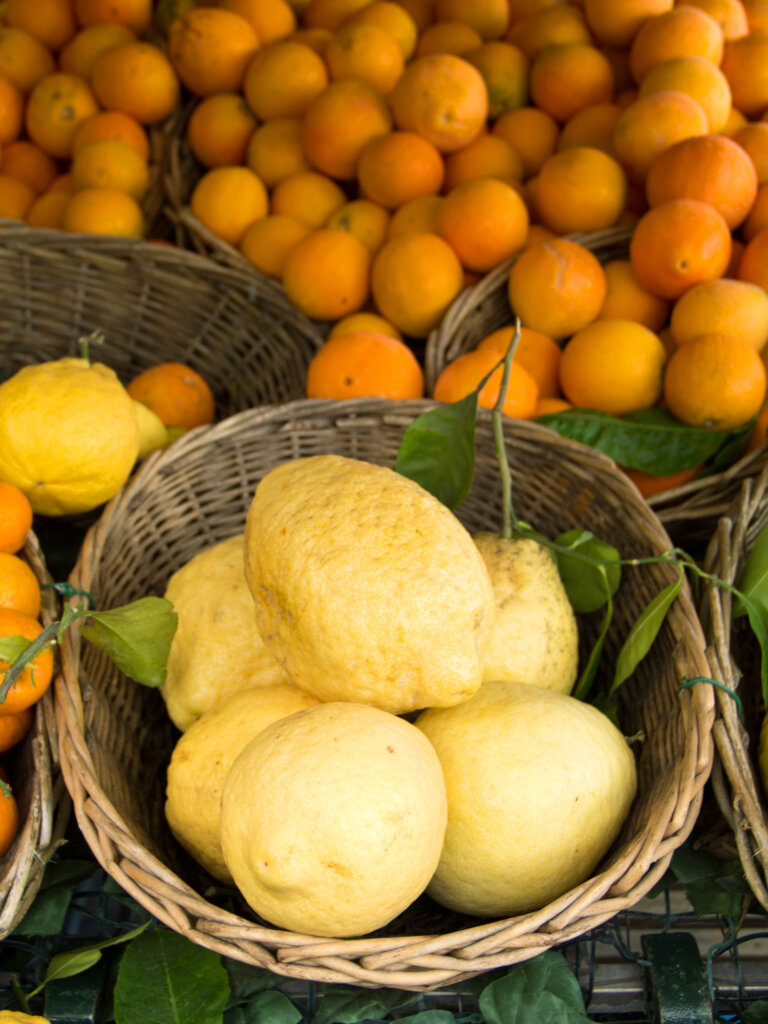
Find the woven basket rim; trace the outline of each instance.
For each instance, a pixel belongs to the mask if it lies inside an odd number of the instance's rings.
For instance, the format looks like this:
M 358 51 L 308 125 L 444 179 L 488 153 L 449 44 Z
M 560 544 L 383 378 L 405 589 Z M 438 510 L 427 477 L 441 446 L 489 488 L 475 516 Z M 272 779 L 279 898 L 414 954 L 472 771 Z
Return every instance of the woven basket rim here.
M 442 935 L 400 936 L 393 940 L 359 938 L 330 940 L 264 927 L 208 903 L 136 840 L 100 785 L 84 732 L 83 706 L 78 677 L 77 639 L 65 637 L 62 651 L 63 671 L 56 684 L 56 706 L 63 772 L 82 832 L 102 866 L 135 898 L 161 921 L 205 946 L 286 976 L 374 987 L 382 985 L 425 990 L 522 960 L 594 928 L 646 895 L 664 873 L 674 850 L 687 838 L 695 822 L 712 761 L 711 727 L 715 703 L 710 687 L 684 688 L 678 696 L 686 724 L 685 780 L 671 780 L 655 832 L 638 836 L 621 859 L 538 912 L 465 928 Z M 277 407 L 247 410 L 213 426 L 198 428 L 182 438 L 175 450 L 153 454 L 87 533 L 71 581 L 79 587 L 86 563 L 95 563 L 113 521 L 129 509 L 153 475 L 174 459 L 214 444 L 228 432 L 245 432 L 254 425 L 274 421 L 277 426 L 325 415 L 336 421 L 382 415 L 406 422 L 439 403 L 426 399 L 390 403 L 385 400 L 356 399 L 343 402 L 305 398 Z M 707 674 L 703 637 L 686 583 L 674 634 L 702 674 Z M 564 452 L 578 452 L 586 461 L 614 473 L 613 461 L 577 442 L 560 439 Z M 506 419 L 505 432 L 550 440 L 551 433 L 539 424 Z M 646 507 L 649 530 L 664 551 L 672 546 L 667 533 L 651 511 Z M 644 874 L 635 885 L 622 884 L 623 873 L 633 863 L 642 863 Z M 628 499 L 632 499 L 632 485 L 626 481 Z

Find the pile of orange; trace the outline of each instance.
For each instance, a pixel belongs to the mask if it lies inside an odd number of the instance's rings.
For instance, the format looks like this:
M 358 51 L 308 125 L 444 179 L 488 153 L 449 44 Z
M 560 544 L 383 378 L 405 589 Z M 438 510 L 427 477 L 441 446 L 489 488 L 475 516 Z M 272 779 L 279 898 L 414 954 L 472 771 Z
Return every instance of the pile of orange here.
M 43 630 L 40 622 L 41 594 L 38 578 L 27 562 L 19 555 L 32 525 L 32 508 L 23 493 L 11 484 L 0 482 L 0 637 L 22 637 L 32 642 Z M 19 744 L 32 726 L 35 705 L 42 697 L 50 685 L 53 672 L 53 654 L 49 646 L 38 654 L 16 679 L 0 704 L 0 756 Z M 19 810 L 17 802 L 8 784 L 5 769 L 0 766 L 0 857 L 8 851 L 19 829 Z M 0 683 L 10 663 L 0 659 Z

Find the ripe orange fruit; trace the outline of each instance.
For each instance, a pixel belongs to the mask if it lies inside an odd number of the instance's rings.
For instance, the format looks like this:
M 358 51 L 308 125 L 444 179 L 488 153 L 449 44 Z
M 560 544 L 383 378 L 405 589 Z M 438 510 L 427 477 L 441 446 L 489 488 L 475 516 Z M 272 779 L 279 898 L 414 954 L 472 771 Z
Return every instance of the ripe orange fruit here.
M 102 188 L 90 188 L 81 190 L 70 195 L 61 215 L 61 226 L 63 230 L 72 232 L 129 237 L 143 237 L 145 230 L 144 217 L 140 205 L 127 193 L 117 190 Z
M 103 140 L 119 141 L 132 147 L 145 161 L 149 161 L 150 153 L 149 139 L 145 129 L 134 117 L 117 110 L 103 110 L 80 123 L 73 137 L 72 144 L 72 157 L 76 156 L 80 148 L 88 143 Z
M 246 259 L 263 274 L 280 280 L 288 251 L 311 230 L 309 226 L 291 216 L 279 214 L 269 214 L 251 225 L 245 232 L 239 244 L 239 250 Z
M 529 215 L 524 202 L 516 190 L 504 181 L 489 177 L 471 180 L 457 186 L 448 193 L 440 209 L 438 222 L 439 234 L 447 241 L 466 269 L 482 272 L 490 270 L 522 249 L 526 240 L 529 224 Z
M 140 40 L 133 43 L 127 43 L 109 50 L 96 58 L 93 65 L 90 79 L 93 92 L 103 108 L 121 111 L 133 117 L 143 125 L 152 125 L 167 117 L 176 109 L 180 96 L 179 80 L 173 66 L 160 48 L 149 42 Z
M 746 9 L 741 0 L 685 0 L 686 4 L 700 8 L 714 18 L 721 27 L 725 41 L 745 35 L 750 31 L 749 22 Z
M 365 144 L 373 138 L 387 134 L 392 129 L 392 118 L 386 102 L 381 93 L 365 82 L 352 79 L 342 79 L 331 83 L 311 100 L 304 113 L 302 139 L 305 152 L 312 166 L 324 174 L 339 180 L 351 180 L 355 177 L 358 158 Z
M 269 213 L 289 216 L 313 228 L 317 228 L 325 224 L 331 214 L 347 200 L 346 194 L 337 182 L 328 176 L 315 171 L 305 171 L 285 177 L 273 187 L 269 201 Z
M 524 174 L 524 166 L 521 158 L 512 145 L 500 136 L 489 133 L 485 133 L 478 136 L 466 145 L 446 155 L 444 163 L 445 171 L 443 190 L 449 191 L 459 185 L 475 179 L 484 178 L 495 178 L 513 185 L 521 185 Z
M 0 788 L 0 856 L 4 855 L 11 847 L 18 833 L 20 825 L 20 819 L 18 805 L 15 798 L 10 791 Z
M 25 736 L 29 731 L 34 721 L 34 712 L 31 707 L 23 710 L 16 714 L 6 714 L 0 715 L 0 753 L 4 753 L 16 746 Z M 2 848 L 2 843 L 0 843 L 0 851 Z
M 50 185 L 58 174 L 58 167 L 53 158 L 33 142 L 25 139 L 16 139 L 2 147 L 1 165 L 3 173 L 26 183 L 38 194 L 44 192 Z
M 124 44 L 136 41 L 136 35 L 128 26 L 115 22 L 100 22 L 80 29 L 59 53 L 58 58 L 59 70 L 78 75 L 86 80 L 90 79 L 94 62 L 101 54 Z
M 409 11 L 401 4 L 392 0 L 374 0 L 374 2 L 357 11 L 345 20 L 345 24 L 373 24 L 385 29 L 400 46 L 405 61 L 414 55 L 418 39 L 419 31 L 418 25 Z
M 77 76 L 61 72 L 54 72 L 39 80 L 28 95 L 25 111 L 25 125 L 28 137 L 50 155 L 59 158 L 65 158 L 71 155 L 73 137 L 80 123 L 97 113 L 99 108 L 96 96 L 87 82 Z
M 323 55 L 331 80 L 354 79 L 367 82 L 383 95 L 388 95 L 403 72 L 405 61 L 400 47 L 395 39 L 383 28 L 370 23 L 344 24 L 335 31 L 323 50 Z
M 258 123 L 256 118 L 240 92 L 219 92 L 203 98 L 194 106 L 186 126 L 186 139 L 196 159 L 206 168 L 245 163 L 250 139 Z
M 766 396 L 766 370 L 759 354 L 748 344 L 737 337 L 717 332 L 708 332 L 686 342 L 678 347 L 669 359 L 664 377 L 664 400 L 671 413 L 678 419 L 687 424 L 721 430 L 734 429 L 743 425 L 760 411 Z
M 209 384 L 199 373 L 186 364 L 170 361 L 151 366 L 137 375 L 127 384 L 126 389 L 131 397 L 150 408 L 167 427 L 177 427 L 188 429 L 213 423 L 215 416 L 215 400 Z
M 758 185 L 768 183 L 768 123 L 764 122 L 745 123 L 730 138 L 745 150 L 754 164 L 757 173 Z
M 703 470 L 703 464 L 663 476 L 652 474 L 629 467 L 619 467 L 635 485 L 642 496 L 646 499 L 683 485 L 697 478 Z
M 567 411 L 573 408 L 573 405 L 565 399 L 558 397 L 541 396 L 538 400 L 533 418 L 537 419 L 543 416 L 554 414 Z
M 616 416 L 648 408 L 656 404 L 662 393 L 662 382 L 666 353 L 663 345 L 656 334 L 642 325 L 629 320 L 601 318 L 575 332 L 565 344 L 560 365 L 560 382 L 564 395 L 574 406 L 597 410 Z
M 286 117 L 301 117 L 312 99 L 322 92 L 329 82 L 328 70 L 321 56 L 308 46 L 298 41 L 289 39 L 276 42 L 258 51 L 247 66 L 242 85 L 242 91 L 250 108 L 260 121 Z
M 742 223 L 740 233 L 744 242 L 748 242 L 761 230 L 768 227 L 768 186 L 764 184 L 759 187 L 753 204 L 746 218 Z
M 597 103 L 609 102 L 613 98 L 615 79 L 612 65 L 604 53 L 594 45 L 581 42 L 543 48 L 533 59 L 529 76 L 529 93 L 535 105 L 551 115 L 557 122 L 562 123 L 582 108 Z
M 458 21 L 468 24 L 478 32 L 484 40 L 499 39 L 504 33 L 509 23 L 509 10 L 506 0 L 434 0 L 432 11 L 435 21 Z
M 292 6 L 285 0 L 218 0 L 217 6 L 237 14 L 251 24 L 261 45 L 266 45 L 273 41 L 289 36 L 297 29 L 297 18 Z
M 725 42 L 721 68 L 730 85 L 733 105 L 748 119 L 759 118 L 768 106 L 768 29 L 764 31 L 751 31 L 745 36 Z
M 726 127 L 732 106 L 731 90 L 727 78 L 716 64 L 701 56 L 690 55 L 672 58 L 654 66 L 644 77 L 637 93 L 639 99 L 654 93 L 674 91 L 685 93 L 698 102 L 707 115 L 710 132 L 721 132 Z
M 409 347 L 402 341 L 387 335 L 369 331 L 357 331 L 330 337 L 311 360 L 308 368 L 306 393 L 308 398 L 343 399 L 361 397 L 378 397 L 394 399 L 421 398 L 424 393 L 424 377 L 420 364 Z
M 546 159 L 555 151 L 560 129 L 554 118 L 544 111 L 532 106 L 522 106 L 501 115 L 491 126 L 491 133 L 500 136 L 510 143 L 520 156 L 524 166 L 524 178 L 536 175 Z
M 748 154 L 739 144 L 723 135 L 709 134 L 680 141 L 656 155 L 648 170 L 646 181 L 646 193 L 649 205 L 653 207 L 672 199 L 695 199 L 708 203 L 720 212 L 731 230 L 743 222 L 749 213 L 757 196 L 758 185 L 756 169 Z
M 346 316 L 335 322 L 326 335 L 327 340 L 342 334 L 347 334 L 359 331 L 373 332 L 379 334 L 384 334 L 402 341 L 402 333 L 385 319 L 377 314 L 363 311 Z
M 8 25 L 26 30 L 37 38 L 51 51 L 59 51 L 75 34 L 78 27 L 72 0 L 35 0 L 34 4 L 25 0 L 8 0 L 4 7 L 4 18 Z
M 514 261 L 508 279 L 508 296 L 513 311 L 520 319 L 522 324 L 557 339 L 565 338 L 589 323 L 599 315 L 606 293 L 606 279 L 602 265 L 592 251 L 579 243 L 562 237 L 528 246 Z
M 764 228 L 755 234 L 746 245 L 742 253 L 738 266 L 737 275 L 738 279 L 756 284 L 768 292 L 768 228 Z
M 684 344 L 702 334 L 713 331 L 738 336 L 757 351 L 761 351 L 768 340 L 768 295 L 763 288 L 750 282 L 724 278 L 718 278 L 694 286 L 686 290 L 675 302 L 670 319 L 670 329 L 675 345 Z
M 24 220 L 36 197 L 34 190 L 25 182 L 4 173 L 0 173 L 0 217 L 15 220 Z
M 28 533 L 32 526 L 33 515 L 31 505 L 25 494 L 17 486 L 0 480 L 0 552 L 15 554 L 23 547 Z
M 613 135 L 617 121 L 623 109 L 616 102 L 592 104 L 574 113 L 562 126 L 557 141 L 557 150 L 583 146 L 599 150 L 613 157 Z
M 379 250 L 387 239 L 390 214 L 385 208 L 366 199 L 354 199 L 344 203 L 332 212 L 325 222 L 325 227 L 351 233 L 361 241 L 372 254 Z
M 413 60 L 408 64 L 389 97 L 395 124 L 400 129 L 418 133 L 433 143 L 440 152 L 451 152 L 467 144 L 483 130 L 488 114 L 488 94 L 483 77 L 477 69 L 465 59 L 451 54 L 432 54 Z
M 0 607 L 12 608 L 36 619 L 40 615 L 41 595 L 39 583 L 29 564 L 15 554 L 0 551 Z
M 469 25 L 463 22 L 452 20 L 448 21 L 437 21 L 427 26 L 419 35 L 415 52 L 417 58 L 426 56 L 442 54 L 450 54 L 456 56 L 462 56 L 482 45 L 483 40 L 479 33 Z
M 492 40 L 465 54 L 465 59 L 479 70 L 485 82 L 488 95 L 488 115 L 491 120 L 495 120 L 507 112 L 518 108 L 526 103 L 528 95 L 528 77 L 530 66 L 529 58 L 517 47 L 511 43 L 500 40 Z
M 446 365 L 435 382 L 433 397 L 440 402 L 453 403 L 465 397 L 477 388 L 481 381 L 494 367 L 498 367 L 480 391 L 478 397 L 478 405 L 484 408 L 493 408 L 498 400 L 504 367 L 498 366 L 501 356 L 491 348 L 465 353 Z M 522 419 L 533 419 L 538 398 L 538 388 L 532 376 L 519 364 L 513 360 L 510 371 L 507 389 L 502 410 L 505 415 Z
M 377 311 L 406 335 L 416 338 L 425 338 L 440 322 L 447 309 L 463 288 L 464 280 L 461 262 L 451 246 L 439 235 L 423 232 L 411 232 L 391 237 L 374 257 L 371 272 L 371 290 Z
M 312 170 L 303 149 L 302 138 L 302 120 L 298 117 L 277 117 L 257 126 L 251 135 L 246 149 L 245 162 L 250 169 L 259 176 L 267 188 L 271 189 L 281 180 L 293 174 Z
M 69 194 L 62 190 L 49 190 L 36 198 L 28 209 L 25 218 L 25 223 L 31 227 L 55 229 L 62 229 L 63 213 L 69 199 Z
M 703 10 L 690 6 L 677 5 L 671 9 L 644 21 L 635 34 L 630 45 L 629 58 L 630 68 L 635 82 L 639 85 L 653 67 L 669 59 L 682 56 L 701 56 L 720 66 L 724 49 L 724 39 L 722 30 L 717 22 Z
M 246 229 L 254 222 L 267 214 L 269 201 L 267 191 L 260 179 L 249 168 L 242 166 L 224 166 L 213 168 L 204 173 L 193 188 L 189 203 L 191 211 L 206 228 L 217 238 L 233 246 L 238 245 Z
M 315 319 L 332 321 L 362 308 L 368 299 L 370 284 L 370 253 L 363 243 L 349 232 L 320 228 L 312 231 L 299 241 L 288 251 L 283 266 L 282 281 L 287 297 L 304 315 Z
M 627 197 L 627 178 L 618 161 L 601 150 L 585 146 L 576 146 L 556 152 L 544 162 L 538 174 L 536 192 L 536 209 L 539 219 L 549 228 L 559 234 L 602 230 L 616 224 L 625 208 Z
M 80 25 L 85 27 L 106 22 L 110 22 L 124 25 L 131 29 L 136 35 L 141 35 L 150 27 L 152 20 L 152 0 L 74 0 L 76 17 Z
M 303 25 L 310 28 L 324 28 L 333 32 L 353 14 L 367 5 L 368 0 L 308 0 L 302 12 Z
M 0 29 L 0 72 L 24 94 L 28 93 L 40 79 L 56 70 L 56 62 L 49 48 L 35 36 L 23 29 L 3 25 Z
M 673 144 L 687 138 L 709 133 L 709 124 L 706 113 L 697 101 L 685 93 L 674 91 L 653 93 L 635 100 L 625 107 L 617 119 L 612 140 L 614 154 L 626 171 L 631 182 L 644 184 L 650 165 L 658 154 Z
M 40 652 L 22 671 L 9 690 L 0 706 L 0 714 L 15 714 L 34 704 L 43 696 L 51 682 L 54 667 L 52 650 L 50 644 Z M 0 607 L 0 636 L 21 636 L 32 642 L 41 632 L 43 628 L 37 619 L 11 608 Z M 0 659 L 0 673 L 9 668 L 11 663 Z
M 592 43 L 592 38 L 582 10 L 578 5 L 569 3 L 558 3 L 548 5 L 518 20 L 513 21 L 505 34 L 505 39 L 517 46 L 532 60 L 545 48 L 576 43 Z
M 182 83 L 195 95 L 200 97 L 223 91 L 236 91 L 241 88 L 248 63 L 259 48 L 259 40 L 251 24 L 239 15 L 225 9 L 201 6 L 192 9 L 173 21 L 168 33 L 168 57 Z
M 583 8 L 586 21 L 593 36 L 601 45 L 619 48 L 628 47 L 638 30 L 646 19 L 657 16 L 672 8 L 674 0 L 624 0 L 619 4 L 609 0 L 584 0 Z
M 765 403 L 757 417 L 746 448 L 745 454 L 758 450 L 768 443 L 768 403 Z
M 387 236 L 391 239 L 399 235 L 416 232 L 421 233 L 439 234 L 439 215 L 445 196 L 437 195 L 430 195 L 417 197 L 411 200 L 407 200 L 394 210 L 390 219 Z
M 669 303 L 664 299 L 650 292 L 640 284 L 633 270 L 629 259 L 613 259 L 603 265 L 606 281 L 606 294 L 599 316 L 605 318 L 631 320 L 641 324 L 653 332 L 659 332 L 667 322 L 669 311 Z
M 539 402 L 546 397 L 555 397 L 561 394 L 559 383 L 559 366 L 562 355 L 562 349 L 551 337 L 526 327 L 521 327 L 519 340 L 514 356 L 514 361 L 524 368 L 533 378 L 537 385 Z M 498 329 L 485 336 L 476 347 L 477 351 L 492 349 L 500 358 L 506 354 L 515 331 L 514 326 L 506 326 Z
M 445 170 L 443 157 L 432 142 L 413 132 L 395 130 L 383 135 L 376 136 L 364 145 L 359 154 L 356 171 L 359 186 L 362 195 L 388 209 L 394 209 L 410 199 L 425 195 L 434 195 L 439 192 L 443 184 Z
M 149 168 L 146 160 L 139 155 L 133 147 L 121 141 L 104 139 L 88 143 L 80 148 L 73 158 L 71 168 L 75 190 L 90 188 L 105 188 L 125 192 L 139 202 L 143 199 L 149 188 Z

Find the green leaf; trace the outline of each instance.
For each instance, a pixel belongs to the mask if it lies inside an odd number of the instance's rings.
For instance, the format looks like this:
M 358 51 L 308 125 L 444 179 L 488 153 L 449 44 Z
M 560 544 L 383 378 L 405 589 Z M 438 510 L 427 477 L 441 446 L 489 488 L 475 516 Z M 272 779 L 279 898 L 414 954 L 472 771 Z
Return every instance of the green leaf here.
M 751 892 L 739 860 L 723 860 L 706 850 L 694 849 L 684 844 L 673 855 L 670 866 L 672 872 L 679 882 L 684 883 L 686 895 L 697 916 L 719 915 L 736 919 L 740 914 L 744 898 Z
M 222 962 L 228 974 L 231 993 L 231 1002 L 242 1002 L 263 991 L 277 987 L 281 980 L 279 976 L 264 968 L 258 968 L 227 957 L 222 957 Z
M 397 1024 L 456 1024 L 457 1019 L 454 1014 L 447 1010 L 434 1008 L 422 1011 L 414 1015 L 397 1018 Z
M 758 534 L 748 555 L 742 572 L 736 583 L 740 594 L 746 595 L 760 610 L 764 618 L 768 619 L 768 523 Z M 738 617 L 746 614 L 746 609 L 737 594 L 733 607 L 733 617 Z
M 244 1020 L 245 1024 L 297 1024 L 303 1019 L 303 1015 L 287 996 L 277 990 L 269 990 L 256 995 L 249 1003 L 245 1010 Z
M 601 540 L 588 530 L 573 529 L 562 534 L 555 539 L 555 545 L 577 553 L 573 555 L 567 551 L 555 550 L 559 572 L 570 601 L 576 612 L 588 613 L 603 607 L 611 596 L 617 592 L 621 579 L 621 568 L 619 564 L 619 552 L 615 547 Z
M 620 418 L 596 411 L 576 409 L 543 416 L 538 420 L 564 437 L 579 441 L 613 458 L 619 465 L 662 476 L 697 466 L 708 460 L 717 458 L 719 452 L 729 446 L 743 447 L 745 442 L 744 428 L 734 431 L 714 431 L 682 424 L 664 409 L 654 408 L 626 415 Z
M 758 1000 L 749 1004 L 741 1013 L 741 1019 L 744 1024 L 768 1024 L 768 1000 Z
M 541 954 L 529 961 L 511 968 L 507 975 L 488 985 L 481 994 L 478 1004 L 486 1024 L 569 1024 L 579 1024 L 588 1020 L 579 983 L 562 954 L 553 951 Z
M 218 954 L 199 946 L 178 934 L 161 927 L 140 935 L 127 947 L 121 959 L 114 989 L 114 1016 L 116 1024 L 185 1024 L 222 1024 L 223 1012 L 229 997 L 229 985 L 227 973 Z
M 82 882 L 93 876 L 96 869 L 93 862 L 75 860 L 69 861 L 53 861 L 47 865 L 42 884 L 32 904 L 22 920 L 12 933 L 16 936 L 55 936 L 60 934 L 75 890 Z
M 601 624 L 599 633 L 592 648 L 588 659 L 573 689 L 572 694 L 576 699 L 585 700 L 590 691 L 596 675 L 605 640 L 613 617 L 613 601 L 609 598 Z
M 768 623 L 764 612 L 761 607 L 750 598 L 742 594 L 741 603 L 745 610 L 753 633 L 758 641 L 761 651 L 761 665 L 760 674 L 763 706 L 768 708 Z
M 44 984 L 56 980 L 74 976 L 87 970 L 99 961 L 102 955 L 99 949 L 90 949 L 76 950 L 56 955 L 50 960 L 44 979 Z
M 415 481 L 450 509 L 455 509 L 469 493 L 473 479 L 475 458 L 475 432 L 477 408 L 477 391 L 456 402 L 437 406 L 416 418 L 405 430 L 395 463 L 395 470 L 402 475 Z
M 380 1020 L 393 1010 L 397 1010 L 411 1005 L 418 997 L 417 993 L 384 988 L 367 991 L 342 985 L 326 990 L 311 1024 L 359 1024 L 364 1021 Z
M 614 692 L 634 671 L 637 666 L 647 654 L 661 627 L 668 611 L 681 589 L 683 580 L 683 568 L 679 567 L 678 579 L 666 587 L 650 601 L 634 624 L 617 657 L 614 677 L 610 692 Z
M 126 675 L 140 683 L 150 686 L 161 686 L 165 680 L 167 658 L 171 643 L 176 630 L 178 618 L 172 604 L 167 599 L 158 597 L 146 597 L 115 609 L 89 613 L 94 625 L 81 626 L 80 631 L 88 640 L 105 652 Z
M 31 644 L 29 639 L 21 636 L 14 635 L 10 636 L 5 636 L 0 638 L 0 659 L 6 662 L 10 665 L 18 659 Z

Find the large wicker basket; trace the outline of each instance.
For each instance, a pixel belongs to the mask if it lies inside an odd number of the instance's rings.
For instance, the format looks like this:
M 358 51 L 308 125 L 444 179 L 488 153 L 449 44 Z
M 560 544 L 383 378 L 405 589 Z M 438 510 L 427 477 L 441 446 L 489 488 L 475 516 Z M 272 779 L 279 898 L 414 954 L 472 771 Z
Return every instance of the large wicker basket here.
M 234 891 L 220 889 L 173 841 L 163 815 L 165 770 L 176 736 L 159 693 L 131 682 L 72 630 L 65 639 L 56 697 L 63 769 L 81 831 L 104 869 L 161 921 L 205 947 L 292 978 L 425 990 L 520 961 L 585 933 L 637 902 L 663 876 L 672 854 L 693 829 L 711 766 L 714 698 L 709 684 L 679 687 L 683 679 L 709 675 L 702 634 L 689 591 L 683 587 L 648 657 L 619 691 L 623 732 L 646 737 L 638 745 L 639 793 L 620 837 L 594 876 L 543 909 L 506 920 L 487 920 L 451 914 L 423 896 L 384 930 L 361 939 L 329 940 L 275 929 L 257 920 Z M 257 482 L 274 466 L 292 458 L 331 452 L 393 466 L 405 428 L 434 402 L 355 399 L 344 402 L 309 400 L 238 414 L 217 425 L 192 431 L 169 450 L 151 456 L 87 534 L 71 581 L 94 594 L 100 607 L 117 606 L 144 594 L 162 594 L 170 574 L 201 549 L 241 530 Z M 502 426 L 515 479 L 516 512 L 550 537 L 578 524 L 615 543 L 626 556 L 654 556 L 668 549 L 671 542 L 655 516 L 609 459 L 581 445 L 555 438 L 539 425 L 507 419 Z M 470 530 L 501 529 L 501 487 L 490 416 L 482 412 L 477 426 L 478 454 L 473 488 L 457 513 Z M 603 685 L 630 626 L 656 593 L 678 576 L 671 566 L 655 562 L 628 570 L 616 598 L 616 615 L 607 640 Z M 595 639 L 599 612 L 581 622 L 584 655 Z
M 732 832 L 738 854 L 753 893 L 764 909 L 768 910 L 768 799 L 761 783 L 757 763 L 757 749 L 763 712 L 760 681 L 760 651 L 758 642 L 744 617 L 733 617 L 733 597 L 727 589 L 710 581 L 703 590 L 700 612 L 708 643 L 714 677 L 738 696 L 718 688 L 716 695 L 716 715 L 713 731 L 715 746 L 712 786 L 718 804 Z M 767 465 L 759 474 L 742 482 L 740 492 L 720 519 L 706 552 L 703 568 L 728 584 L 738 586 L 746 561 L 760 532 L 768 523 L 768 469 Z
M 97 330 L 105 334 L 105 346 L 91 349 L 91 357 L 110 365 L 125 383 L 146 367 L 169 360 L 186 363 L 201 373 L 214 391 L 218 418 L 258 405 L 274 403 L 304 397 L 306 366 L 323 341 L 315 326 L 290 305 L 277 287 L 173 246 L 115 237 L 82 235 L 35 229 L 7 221 L 0 223 L 0 380 L 25 364 L 79 354 L 78 338 Z
M 58 742 L 54 709 L 54 692 L 51 686 L 36 705 L 33 726 L 23 741 L 2 758 L 8 766 L 12 789 L 20 809 L 20 829 L 15 841 L 0 862 L 0 940 L 6 937 L 21 921 L 39 889 L 47 862 L 63 840 L 71 809 L 71 802 L 61 775 L 58 754 Z M 30 532 L 20 555 L 31 566 L 41 585 L 52 583 L 36 534 Z M 61 604 L 56 591 L 50 587 L 43 587 L 41 619 L 44 626 L 60 618 Z
M 507 293 L 508 276 L 516 256 L 493 270 L 474 286 L 464 291 L 448 310 L 440 325 L 428 337 L 425 350 L 425 381 L 427 393 L 432 394 L 437 378 L 444 367 L 462 354 L 473 349 L 485 335 L 512 322 L 513 316 Z M 741 457 L 726 470 L 656 494 L 646 499 L 675 540 L 685 543 L 690 540 L 706 544 L 720 515 L 724 514 L 729 504 L 738 494 L 742 480 L 758 473 L 768 460 L 768 448 Z M 628 257 L 631 228 L 615 228 L 602 231 L 568 236 L 592 251 L 602 263 Z

